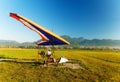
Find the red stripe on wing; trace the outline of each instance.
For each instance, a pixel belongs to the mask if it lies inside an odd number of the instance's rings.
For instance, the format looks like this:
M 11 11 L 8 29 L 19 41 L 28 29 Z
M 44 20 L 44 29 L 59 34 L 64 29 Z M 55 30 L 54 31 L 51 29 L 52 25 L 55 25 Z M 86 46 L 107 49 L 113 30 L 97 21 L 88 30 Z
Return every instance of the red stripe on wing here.
M 16 15 L 18 14 L 10 13 L 10 16 L 16 19 L 17 20 L 21 19 L 20 18 L 19 16 Z

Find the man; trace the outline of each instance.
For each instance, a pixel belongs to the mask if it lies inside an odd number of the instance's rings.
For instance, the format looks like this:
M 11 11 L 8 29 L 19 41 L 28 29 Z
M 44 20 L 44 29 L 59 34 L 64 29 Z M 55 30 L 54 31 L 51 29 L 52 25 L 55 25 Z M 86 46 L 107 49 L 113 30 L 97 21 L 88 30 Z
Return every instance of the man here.
M 48 49 L 47 53 L 46 54 L 47 58 L 50 58 L 51 54 L 52 54 L 51 49 Z
M 47 62 L 56 62 L 56 60 L 53 56 L 53 53 L 52 53 L 50 48 L 49 48 L 46 54 L 47 60 Z

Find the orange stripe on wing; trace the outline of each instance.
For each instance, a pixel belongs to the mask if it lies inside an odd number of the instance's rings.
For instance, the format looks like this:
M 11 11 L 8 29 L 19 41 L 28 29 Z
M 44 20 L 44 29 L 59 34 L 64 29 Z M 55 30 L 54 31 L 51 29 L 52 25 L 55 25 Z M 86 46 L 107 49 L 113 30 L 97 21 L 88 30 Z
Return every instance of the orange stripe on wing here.
M 36 29 L 30 25 L 30 24 L 25 21 L 21 19 L 19 21 L 29 28 L 30 29 L 38 33 L 41 37 L 43 41 L 48 41 L 49 39 Z

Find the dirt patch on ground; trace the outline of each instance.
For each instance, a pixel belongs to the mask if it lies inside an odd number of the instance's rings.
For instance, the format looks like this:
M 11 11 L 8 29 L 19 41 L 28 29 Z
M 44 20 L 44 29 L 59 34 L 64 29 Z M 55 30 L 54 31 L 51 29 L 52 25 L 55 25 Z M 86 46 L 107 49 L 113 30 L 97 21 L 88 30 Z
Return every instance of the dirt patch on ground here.
M 63 66 L 74 69 L 76 69 L 83 68 L 78 64 L 66 63 L 63 65 Z

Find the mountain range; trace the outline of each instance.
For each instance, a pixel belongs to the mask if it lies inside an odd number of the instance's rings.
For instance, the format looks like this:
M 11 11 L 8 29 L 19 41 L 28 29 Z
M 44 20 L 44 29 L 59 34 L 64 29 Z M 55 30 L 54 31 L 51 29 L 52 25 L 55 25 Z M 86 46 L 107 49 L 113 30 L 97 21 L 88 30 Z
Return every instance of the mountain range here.
M 77 38 L 73 38 L 69 36 L 63 35 L 65 36 L 61 36 L 65 39 L 68 40 L 71 44 L 71 45 L 75 46 L 73 45 L 77 46 L 75 45 L 88 46 L 120 46 L 120 40 L 104 39 L 91 39 L 93 40 L 86 39 L 82 37 Z
M 65 35 L 62 35 L 64 36 L 60 36 L 62 37 L 71 43 L 70 47 L 71 46 L 120 46 L 120 40 L 105 39 L 91 39 L 93 40 L 86 39 L 82 37 L 77 38 L 73 38 L 69 36 Z M 8 40 L 0 40 L 0 47 L 21 47 L 32 46 L 36 46 L 36 43 L 35 45 L 36 42 L 28 42 L 20 43 L 16 41 Z

